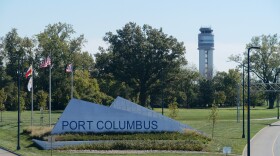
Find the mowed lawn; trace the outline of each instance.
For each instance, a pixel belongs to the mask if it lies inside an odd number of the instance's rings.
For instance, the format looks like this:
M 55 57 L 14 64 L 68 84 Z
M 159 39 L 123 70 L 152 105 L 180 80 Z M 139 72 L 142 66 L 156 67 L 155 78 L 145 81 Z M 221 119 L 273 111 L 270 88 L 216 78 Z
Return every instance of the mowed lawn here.
M 207 148 L 207 152 L 214 152 L 209 154 L 185 153 L 153 153 L 141 154 L 144 155 L 173 155 L 204 156 L 208 156 L 223 155 L 221 154 L 215 154 L 218 152 L 222 153 L 222 147 L 227 146 L 232 147 L 232 153 L 237 155 L 241 155 L 244 148 L 246 144 L 246 138 L 244 139 L 241 138 L 242 134 L 242 109 L 239 113 L 240 115 L 239 120 L 241 121 L 237 122 L 237 113 L 236 108 L 219 108 L 218 119 L 215 129 L 214 138 L 211 142 Z M 21 134 L 20 139 L 21 150 L 17 151 L 16 149 L 17 145 L 17 112 L 3 112 L 3 120 L 0 124 L 0 146 L 4 147 L 10 150 L 15 151 L 20 154 L 28 156 L 37 155 L 51 155 L 51 151 L 38 150 L 27 135 Z M 183 123 L 187 124 L 205 133 L 210 136 L 212 128 L 211 123 L 208 118 L 209 118 L 210 109 L 180 109 L 178 115 L 176 119 Z M 264 107 L 251 108 L 251 138 L 261 129 L 271 123 L 272 123 L 278 120 L 274 119 L 260 120 L 254 120 L 256 119 L 271 118 L 276 116 L 277 110 L 275 109 L 269 110 Z M 43 122 L 41 122 L 41 115 L 39 111 L 34 111 L 34 125 L 37 126 L 43 125 L 46 126 L 49 124 L 49 116 L 48 112 L 45 112 Z M 31 111 L 24 111 L 21 115 L 21 132 L 24 127 L 30 126 L 31 115 Z M 52 155 L 62 156 L 71 155 L 100 155 L 102 154 L 82 153 L 72 153 L 65 151 L 60 152 L 53 150 Z M 54 124 L 62 113 L 62 111 L 53 111 L 51 116 L 52 120 L 52 124 Z M 247 123 L 246 119 L 245 126 L 245 134 L 247 137 Z M 168 115 L 168 109 L 165 109 L 163 114 Z M 158 112 L 161 112 L 161 109 L 154 109 Z M 245 113 L 245 120 L 247 117 L 247 113 Z M 126 154 L 129 155 L 137 155 L 135 154 Z

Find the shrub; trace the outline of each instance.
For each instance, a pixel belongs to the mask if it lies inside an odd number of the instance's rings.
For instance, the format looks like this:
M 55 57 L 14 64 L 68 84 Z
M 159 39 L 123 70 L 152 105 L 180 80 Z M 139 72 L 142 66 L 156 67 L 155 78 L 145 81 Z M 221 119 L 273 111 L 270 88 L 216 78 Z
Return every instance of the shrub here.
M 198 140 L 206 143 L 210 140 L 207 136 L 203 135 L 202 134 L 195 131 L 189 130 L 185 130 L 184 133 L 174 132 L 167 132 L 147 133 L 82 133 L 66 134 L 58 135 L 56 136 L 56 140 L 61 141 L 80 141 L 99 140 L 148 140 Z
M 171 103 L 168 105 L 169 112 L 169 116 L 172 118 L 178 117 L 177 116 L 179 111 L 178 107 L 178 103 L 175 101 Z
M 184 140 L 176 141 L 172 140 L 166 141 L 168 140 L 162 141 L 164 140 L 151 141 L 129 140 L 131 141 L 126 140 L 128 141 L 118 141 L 106 142 L 90 144 L 86 144 L 74 146 L 70 146 L 59 148 L 61 150 L 112 150 L 132 150 L 130 149 L 137 150 L 177 150 L 198 151 L 202 151 L 204 147 L 205 146 L 201 143 L 197 141 L 182 141 Z
M 32 138 L 35 138 L 44 139 L 42 138 L 50 134 L 53 127 L 44 127 L 38 126 L 34 126 L 32 127 L 28 127 L 23 129 L 23 133 L 25 134 L 29 134 Z

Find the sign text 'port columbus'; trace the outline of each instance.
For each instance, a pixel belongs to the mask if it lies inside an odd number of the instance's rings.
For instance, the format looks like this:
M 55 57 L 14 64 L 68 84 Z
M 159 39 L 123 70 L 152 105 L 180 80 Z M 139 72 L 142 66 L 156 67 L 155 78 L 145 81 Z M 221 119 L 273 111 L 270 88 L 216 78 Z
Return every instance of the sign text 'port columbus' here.
M 74 130 L 79 130 L 79 131 L 83 130 L 87 131 L 98 130 L 103 130 L 105 129 L 110 131 L 119 130 L 155 130 L 158 128 L 157 121 L 110 121 L 106 120 L 108 121 L 66 121 L 62 121 L 61 129 L 64 130 L 70 129 L 76 131 Z

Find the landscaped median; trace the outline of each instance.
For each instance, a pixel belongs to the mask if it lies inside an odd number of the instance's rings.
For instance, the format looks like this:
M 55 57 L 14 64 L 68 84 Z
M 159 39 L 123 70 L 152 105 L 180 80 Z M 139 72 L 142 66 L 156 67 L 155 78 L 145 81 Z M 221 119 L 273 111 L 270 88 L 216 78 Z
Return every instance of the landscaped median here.
M 203 143 L 203 137 L 199 144 L 204 146 L 202 150 L 209 153 L 201 152 L 195 152 L 181 151 L 161 150 L 155 152 L 155 150 L 96 150 L 66 150 L 68 149 L 60 150 L 39 150 L 32 141 L 33 138 L 43 140 L 47 140 L 49 135 L 46 131 L 50 131 L 52 128 L 48 126 L 48 113 L 45 117 L 43 123 L 46 126 L 39 127 L 41 114 L 38 110 L 34 112 L 34 121 L 33 125 L 37 125 L 38 129 L 31 134 L 27 127 L 30 125 L 30 111 L 25 111 L 21 113 L 21 132 L 25 129 L 24 133 L 21 133 L 20 138 L 20 143 L 21 149 L 16 151 L 17 143 L 17 112 L 11 112 L 7 111 L 3 113 L 3 120 L 0 124 L 0 146 L 4 147 L 10 150 L 25 156 L 33 155 L 40 156 L 50 155 L 57 156 L 69 156 L 69 152 L 73 152 L 77 155 L 89 156 L 93 155 L 91 152 L 104 155 L 113 154 L 121 154 L 125 153 L 128 155 L 135 155 L 139 152 L 144 151 L 143 155 L 165 155 L 171 155 L 169 152 L 172 152 L 172 155 L 182 155 L 183 154 L 189 156 L 220 156 L 224 147 L 227 146 L 232 148 L 232 154 L 241 155 L 246 144 L 247 138 L 242 138 L 242 112 L 241 114 L 239 123 L 237 122 L 236 115 L 236 109 L 230 108 L 232 109 L 219 109 L 219 115 L 216 127 L 215 125 L 214 138 Z M 157 133 L 153 134 L 136 134 L 132 135 L 124 134 L 110 134 L 102 135 L 68 134 L 55 136 L 57 141 L 55 142 L 67 140 L 113 140 L 117 141 L 120 140 L 124 142 L 127 140 L 140 141 L 144 142 L 156 140 L 166 142 L 169 140 L 174 140 L 180 142 L 187 140 L 192 140 L 191 136 L 186 136 L 174 133 L 173 134 L 163 133 Z M 180 109 L 178 117 L 176 119 L 183 123 L 187 123 L 194 128 L 207 134 L 211 134 L 211 125 L 208 118 L 210 110 L 208 109 Z M 277 109 L 269 109 L 258 107 L 251 110 L 251 138 L 260 130 L 267 125 L 276 121 L 276 119 L 272 120 L 253 120 L 255 119 L 276 117 Z M 52 114 L 52 120 L 54 124 L 61 115 L 61 111 L 54 111 Z M 168 114 L 168 110 L 166 108 L 163 113 Z M 247 136 L 246 125 L 245 121 L 245 135 Z M 156 109 L 156 111 L 161 112 L 161 109 Z

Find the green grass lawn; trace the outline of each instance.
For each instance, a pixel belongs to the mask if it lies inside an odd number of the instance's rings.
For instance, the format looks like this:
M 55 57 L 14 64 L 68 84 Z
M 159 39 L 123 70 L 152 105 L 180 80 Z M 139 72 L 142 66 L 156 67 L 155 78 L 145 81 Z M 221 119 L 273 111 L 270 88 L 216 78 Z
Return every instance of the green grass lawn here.
M 232 152 L 237 155 L 241 155 L 243 149 L 246 144 L 246 138 L 244 139 L 241 138 L 242 134 L 242 109 L 240 112 L 240 121 L 238 124 L 236 116 L 237 112 L 235 108 L 225 109 L 227 108 L 220 108 L 219 111 L 219 115 L 216 127 L 215 128 L 214 138 L 209 145 L 206 150 L 209 152 L 221 152 L 224 146 L 228 146 L 232 147 Z M 20 139 L 21 150 L 17 151 L 16 149 L 17 143 L 17 112 L 3 112 L 3 120 L 0 124 L 0 146 L 4 147 L 21 154 L 26 156 L 39 155 L 51 155 L 51 151 L 46 151 L 37 149 L 31 141 L 29 136 L 21 134 L 21 141 Z M 208 118 L 210 111 L 209 109 L 180 109 L 178 117 L 176 119 L 183 123 L 187 124 L 209 135 L 210 137 L 211 131 L 211 126 L 210 122 Z M 275 117 L 277 110 L 275 109 L 269 110 L 262 107 L 252 108 L 251 115 L 251 119 L 268 118 Z M 251 120 L 251 138 L 261 129 L 267 125 L 278 120 Z M 21 114 L 22 119 L 21 126 L 21 132 L 24 127 L 30 126 L 30 111 L 26 111 Z M 94 154 L 80 153 L 76 154 L 67 152 L 68 151 L 61 152 L 57 151 L 53 151 L 53 155 L 61 156 L 72 155 L 92 155 Z M 160 155 L 170 155 L 207 156 L 214 156 L 219 154 L 210 153 L 210 154 L 185 154 L 165 153 L 161 153 Z M 40 115 L 39 111 L 34 111 L 34 125 L 39 126 L 40 124 Z M 60 116 L 62 111 L 53 111 L 52 114 L 52 124 L 54 124 Z M 44 115 L 43 125 L 48 125 L 49 121 L 49 117 L 46 111 Z M 157 152 L 156 154 L 148 153 L 150 154 L 142 154 L 145 155 L 159 155 Z M 168 114 L 168 110 L 166 108 L 163 113 Z M 161 112 L 161 109 L 154 109 L 158 112 Z M 247 137 L 246 128 L 245 130 L 245 134 Z M 132 153 L 127 155 L 133 155 Z M 245 118 L 246 120 L 246 113 Z

